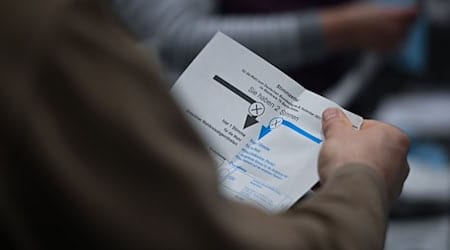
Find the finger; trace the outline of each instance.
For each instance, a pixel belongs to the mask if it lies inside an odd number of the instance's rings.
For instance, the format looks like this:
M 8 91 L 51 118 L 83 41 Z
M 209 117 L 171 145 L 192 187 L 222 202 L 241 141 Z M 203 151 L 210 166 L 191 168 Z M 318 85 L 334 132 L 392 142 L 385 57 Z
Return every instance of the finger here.
M 410 167 L 409 163 L 406 159 L 405 161 L 406 161 L 404 169 L 404 180 L 405 180 L 407 179 L 409 175 L 411 170 Z
M 409 174 L 410 170 L 409 164 L 406 162 L 400 174 L 399 178 L 401 178 L 396 182 L 398 183 L 396 189 L 395 187 L 395 191 L 393 199 L 397 199 L 401 194 L 403 191 L 405 182 Z
M 326 110 L 325 110 L 322 116 L 322 123 L 325 139 L 327 139 L 334 136 L 343 131 L 352 129 L 352 125 L 348 118 L 347 117 L 343 112 L 343 111 L 338 108 L 330 108 Z
M 367 119 L 368 120 L 364 120 L 362 126 L 361 125 L 361 130 L 370 128 L 371 127 L 377 126 L 381 124 L 381 122 L 375 120 L 371 120 Z

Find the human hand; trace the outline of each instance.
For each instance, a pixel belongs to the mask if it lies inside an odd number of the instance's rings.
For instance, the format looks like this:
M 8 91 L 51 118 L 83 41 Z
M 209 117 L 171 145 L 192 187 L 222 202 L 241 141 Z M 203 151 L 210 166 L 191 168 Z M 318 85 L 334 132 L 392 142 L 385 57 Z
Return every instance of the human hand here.
M 326 40 L 329 48 L 334 50 L 345 49 L 354 49 L 373 50 L 381 52 L 385 52 L 390 51 L 398 47 L 407 35 L 410 28 L 419 13 L 419 9 L 417 6 L 413 7 L 397 7 L 358 3 L 330 9 L 322 11 L 322 18 L 325 31 Z
M 328 178 L 333 176 L 335 172 L 349 164 L 356 163 L 372 169 L 382 177 L 385 181 L 389 197 L 393 200 L 398 197 L 402 190 L 403 184 L 409 172 L 409 166 L 406 158 L 409 147 L 409 140 L 407 136 L 398 129 L 389 125 L 375 121 L 365 121 L 360 131 L 353 130 L 349 120 L 341 110 L 337 109 L 327 109 L 323 115 L 323 128 L 325 139 L 319 157 L 319 173 L 321 184 L 325 184 Z

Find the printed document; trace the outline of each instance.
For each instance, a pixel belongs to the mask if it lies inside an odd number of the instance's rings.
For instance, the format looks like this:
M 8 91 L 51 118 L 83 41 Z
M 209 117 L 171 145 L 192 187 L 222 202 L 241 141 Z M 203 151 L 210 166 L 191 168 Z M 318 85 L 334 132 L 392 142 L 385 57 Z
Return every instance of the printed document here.
M 203 138 L 212 156 L 216 160 L 222 192 L 226 196 L 239 201 L 248 203 L 274 213 L 287 210 L 319 180 L 317 169 L 318 155 L 324 139 L 322 134 L 321 115 L 326 108 L 339 106 L 335 103 L 307 90 L 275 67 L 222 33 L 217 33 L 180 77 L 172 88 L 171 93 L 194 127 Z M 355 129 L 359 129 L 363 121 L 361 117 L 345 111 L 352 123 Z

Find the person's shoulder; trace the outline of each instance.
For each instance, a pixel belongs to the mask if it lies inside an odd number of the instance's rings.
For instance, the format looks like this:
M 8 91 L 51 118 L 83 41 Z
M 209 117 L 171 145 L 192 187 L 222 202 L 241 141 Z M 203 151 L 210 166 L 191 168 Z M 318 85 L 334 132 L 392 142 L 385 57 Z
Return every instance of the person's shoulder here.
M 85 0 L 30 0 L 26 1 L 8 0 L 2 0 L 0 3 L 0 38 L 4 46 L 11 50 L 19 49 L 20 50 L 33 50 L 40 49 L 40 46 L 45 46 L 46 40 L 54 34 L 60 27 L 66 23 L 71 13 L 80 8 L 87 10 L 94 5 L 99 6 L 101 1 Z

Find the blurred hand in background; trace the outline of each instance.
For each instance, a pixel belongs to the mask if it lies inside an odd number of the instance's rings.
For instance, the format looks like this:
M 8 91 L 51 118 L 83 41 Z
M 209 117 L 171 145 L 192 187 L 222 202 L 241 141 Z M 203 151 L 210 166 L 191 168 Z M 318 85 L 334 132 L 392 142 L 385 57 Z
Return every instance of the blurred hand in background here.
M 372 50 L 383 52 L 394 50 L 399 46 L 406 36 L 419 13 L 419 7 L 390 7 L 371 4 L 364 4 L 358 3 L 324 10 L 321 13 L 328 47 L 334 50 L 349 49 Z

